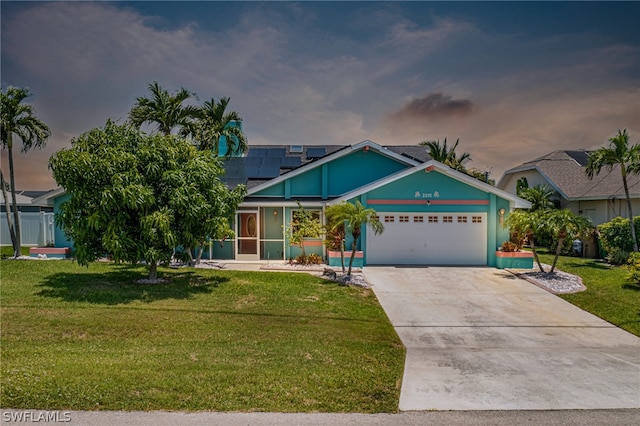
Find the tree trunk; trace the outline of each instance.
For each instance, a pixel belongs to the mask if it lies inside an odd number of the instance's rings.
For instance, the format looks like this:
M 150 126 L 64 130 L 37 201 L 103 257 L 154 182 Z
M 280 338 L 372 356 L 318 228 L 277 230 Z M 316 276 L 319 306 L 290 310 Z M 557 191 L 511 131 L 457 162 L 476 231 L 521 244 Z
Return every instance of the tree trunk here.
M 345 271 L 345 257 L 344 259 L 345 242 L 344 235 L 341 236 L 340 248 L 341 262 L 342 272 L 344 275 Z
M 155 261 L 149 264 L 150 267 L 149 272 L 149 280 L 157 280 L 157 264 Z
M 204 251 L 204 243 L 206 242 L 202 241 L 198 246 L 196 250 L 198 250 L 197 253 L 195 261 L 195 265 L 196 265 L 200 264 L 203 251 Z
M 545 272 L 542 265 L 540 261 L 537 253 L 535 249 L 535 245 L 534 241 L 533 236 L 529 236 L 531 237 L 528 237 L 531 248 L 535 259 L 541 272 Z
M 349 262 L 347 276 L 349 277 L 351 276 L 352 268 L 357 248 L 357 244 L 359 239 L 359 236 L 355 237 L 352 245 L 350 260 Z
M 636 233 L 635 228 L 634 219 L 632 211 L 632 207 L 630 198 L 629 194 L 628 185 L 626 177 L 626 171 L 622 165 L 622 172 L 623 184 L 625 192 L 629 214 L 630 225 L 633 241 L 634 247 L 634 251 L 637 252 L 639 251 Z
M 8 141 L 7 145 L 8 151 L 9 168 L 10 178 L 10 187 L 13 207 L 12 205 L 14 220 L 14 239 L 12 239 L 14 251 L 14 257 L 17 258 L 21 255 L 21 249 L 20 226 L 18 207 L 17 205 L 16 196 L 14 170 L 12 147 L 12 132 L 8 132 Z
M 563 245 L 564 237 L 559 237 L 555 253 L 554 261 L 550 270 L 549 273 L 553 273 L 558 259 Z
M 2 172 L 0 169 L 0 185 L 2 189 L 3 198 L 5 203 L 5 210 L 8 226 L 9 231 L 12 244 L 12 248 L 16 246 L 15 235 L 15 229 L 13 225 L 12 214 L 9 199 L 6 191 L 6 187 L 4 177 Z

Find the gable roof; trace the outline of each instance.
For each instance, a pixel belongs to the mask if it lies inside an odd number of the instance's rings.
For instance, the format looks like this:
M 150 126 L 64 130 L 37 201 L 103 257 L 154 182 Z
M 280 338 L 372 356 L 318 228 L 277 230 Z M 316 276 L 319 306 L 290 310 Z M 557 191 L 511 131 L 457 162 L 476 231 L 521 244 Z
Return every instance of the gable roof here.
M 558 150 L 506 171 L 498 183 L 498 187 L 502 187 L 510 175 L 526 171 L 534 170 L 541 174 L 558 193 L 566 199 L 571 200 L 605 199 L 615 197 L 624 197 L 624 189 L 619 166 L 615 166 L 610 170 L 603 168 L 599 175 L 590 180 L 585 173 L 585 167 L 590 151 L 570 151 Z M 640 197 L 640 175 L 627 175 L 630 195 L 634 197 Z
M 424 147 L 417 147 L 419 150 L 413 150 L 414 146 L 391 146 L 385 147 L 368 140 L 353 145 L 347 146 L 341 146 L 335 149 L 338 146 L 327 146 L 332 148 L 326 155 L 306 161 L 299 167 L 292 170 L 286 170 L 278 176 L 267 180 L 260 180 L 252 182 L 249 178 L 247 182 L 247 196 L 255 193 L 285 180 L 299 175 L 336 159 L 367 147 L 380 153 L 385 156 L 393 158 L 409 166 L 414 166 L 424 161 L 413 156 L 420 156 L 427 159 L 429 158 L 427 151 Z M 321 148 L 318 146 L 313 146 L 313 148 Z
M 431 167 L 441 173 L 452 178 L 485 192 L 493 194 L 508 201 L 515 208 L 523 208 L 527 209 L 531 207 L 531 203 L 512 194 L 481 181 L 464 173 L 455 170 L 435 160 L 431 160 L 419 164 L 364 186 L 331 201 L 329 204 L 339 203 L 353 198 L 415 173 L 420 172 Z

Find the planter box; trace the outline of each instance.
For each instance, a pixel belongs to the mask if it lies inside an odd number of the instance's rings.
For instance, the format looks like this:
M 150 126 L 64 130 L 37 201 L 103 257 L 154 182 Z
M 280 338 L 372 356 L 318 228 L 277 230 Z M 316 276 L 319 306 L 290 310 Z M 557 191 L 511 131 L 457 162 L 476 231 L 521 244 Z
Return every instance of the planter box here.
M 500 269 L 510 268 L 517 269 L 529 269 L 533 268 L 533 253 L 524 251 L 516 252 L 510 252 L 496 251 L 496 267 Z
M 339 251 L 327 251 L 328 262 L 329 266 L 336 267 L 341 267 L 341 259 Z M 363 268 L 363 259 L 364 255 L 363 251 L 356 251 L 352 267 Z M 345 264 L 345 268 L 349 267 L 348 266 L 351 254 L 351 251 L 344 251 Z
M 33 247 L 29 249 L 30 257 L 35 258 L 40 258 L 44 257 L 49 258 L 69 258 L 71 255 L 71 248 L 67 247 L 58 248 L 52 247 Z

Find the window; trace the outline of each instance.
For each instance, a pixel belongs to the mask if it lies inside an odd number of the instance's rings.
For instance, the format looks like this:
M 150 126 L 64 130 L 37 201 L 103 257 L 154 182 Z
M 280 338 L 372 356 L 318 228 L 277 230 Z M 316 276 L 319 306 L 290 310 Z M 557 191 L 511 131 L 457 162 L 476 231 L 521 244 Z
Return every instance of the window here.
M 482 216 L 472 216 L 472 223 L 482 223 Z
M 424 217 L 422 216 L 414 216 L 413 219 L 414 223 L 423 223 L 424 221 Z
M 409 221 L 409 216 L 401 215 L 399 217 L 399 222 L 404 223 L 408 223 Z
M 321 214 L 321 210 L 311 210 L 305 209 L 303 213 L 298 210 L 294 210 L 292 213 L 292 217 L 291 226 L 293 232 L 297 232 L 298 228 L 298 223 L 300 219 L 300 215 L 303 214 L 310 213 L 310 219 L 314 221 L 321 223 L 320 218 Z
M 457 218 L 457 222 L 460 223 L 467 223 L 467 216 L 458 216 Z
M 443 216 L 443 223 L 453 223 L 453 216 Z
M 387 223 L 394 223 L 395 221 L 395 216 L 384 216 L 384 222 Z
M 438 223 L 438 216 L 428 216 L 428 222 L 431 223 Z

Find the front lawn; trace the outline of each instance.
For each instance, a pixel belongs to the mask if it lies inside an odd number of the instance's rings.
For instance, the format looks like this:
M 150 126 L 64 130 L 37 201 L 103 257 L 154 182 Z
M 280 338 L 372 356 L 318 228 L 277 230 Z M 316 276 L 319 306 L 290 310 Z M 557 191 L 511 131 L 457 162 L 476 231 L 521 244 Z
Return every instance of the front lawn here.
M 85 269 L 70 261 L 23 261 L 7 260 L 0 262 L 1 295 L 1 405 L 6 408 L 97 410 L 188 410 L 304 412 L 396 412 L 404 363 L 404 348 L 371 290 L 339 286 L 308 274 L 223 271 L 199 269 L 160 269 L 160 273 L 173 279 L 166 285 L 139 285 L 132 281 L 145 275 L 145 268 L 98 263 Z
M 625 279 L 627 271 L 620 267 L 610 266 L 598 260 L 582 258 L 561 256 L 558 261 L 557 269 L 580 276 L 587 290 L 581 293 L 561 295 L 560 297 L 585 310 L 611 323 L 640 337 L 640 287 L 628 284 Z M 541 261 L 548 264 L 553 262 L 553 254 L 541 252 Z

